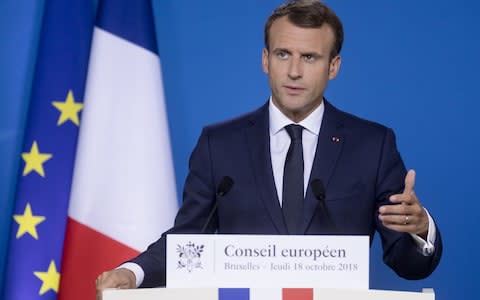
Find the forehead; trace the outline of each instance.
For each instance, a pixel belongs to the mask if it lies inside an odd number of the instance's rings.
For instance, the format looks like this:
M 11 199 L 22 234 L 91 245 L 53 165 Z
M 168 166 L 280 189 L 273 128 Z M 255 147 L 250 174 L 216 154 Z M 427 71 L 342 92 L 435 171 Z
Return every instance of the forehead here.
M 270 50 L 281 48 L 302 51 L 312 51 L 322 53 L 329 53 L 333 46 L 334 40 L 334 34 L 332 28 L 326 23 L 319 28 L 307 28 L 299 27 L 290 22 L 286 16 L 285 16 L 278 19 L 273 22 L 269 31 L 269 46 Z

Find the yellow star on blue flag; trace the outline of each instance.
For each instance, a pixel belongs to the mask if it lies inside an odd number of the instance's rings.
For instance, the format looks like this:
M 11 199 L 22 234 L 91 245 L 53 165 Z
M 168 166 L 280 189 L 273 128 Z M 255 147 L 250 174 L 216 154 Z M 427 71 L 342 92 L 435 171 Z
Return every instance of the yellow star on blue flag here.
M 45 173 L 44 171 L 43 164 L 53 156 L 49 153 L 40 153 L 39 150 L 38 145 L 36 141 L 34 141 L 30 150 L 30 152 L 26 152 L 22 153 L 22 157 L 25 162 L 25 166 L 23 172 L 23 176 L 29 175 L 28 174 L 33 171 L 36 171 L 40 176 L 45 177 Z
M 14 220 L 18 223 L 19 227 L 16 236 L 17 239 L 23 236 L 24 234 L 29 233 L 33 238 L 38 240 L 38 233 L 35 227 L 47 219 L 43 216 L 37 216 L 33 215 L 30 203 L 27 203 L 23 215 L 14 215 Z
M 42 281 L 42 284 L 39 292 L 39 296 L 44 294 L 50 290 L 52 290 L 57 293 L 59 289 L 60 275 L 60 273 L 58 272 L 54 261 L 52 260 L 49 265 L 48 269 L 46 272 L 42 272 L 38 271 L 34 272 L 34 275 Z
M 75 101 L 74 96 L 72 90 L 69 90 L 66 98 L 64 102 L 54 101 L 52 103 L 53 106 L 58 109 L 61 113 L 59 118 L 57 122 L 57 127 L 69 120 L 79 127 L 79 113 L 83 108 L 83 104 Z

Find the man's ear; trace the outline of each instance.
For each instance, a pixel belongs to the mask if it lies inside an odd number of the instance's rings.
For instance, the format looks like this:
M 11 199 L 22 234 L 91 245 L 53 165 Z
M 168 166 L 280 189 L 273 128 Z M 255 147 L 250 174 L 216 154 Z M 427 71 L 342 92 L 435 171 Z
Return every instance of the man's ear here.
M 264 73 L 268 74 L 269 72 L 269 67 L 268 56 L 269 54 L 267 49 L 265 48 L 263 48 L 262 53 L 262 66 Z
M 340 55 L 336 55 L 331 61 L 329 67 L 329 80 L 330 80 L 334 79 L 337 75 L 339 71 L 341 63 L 341 57 Z

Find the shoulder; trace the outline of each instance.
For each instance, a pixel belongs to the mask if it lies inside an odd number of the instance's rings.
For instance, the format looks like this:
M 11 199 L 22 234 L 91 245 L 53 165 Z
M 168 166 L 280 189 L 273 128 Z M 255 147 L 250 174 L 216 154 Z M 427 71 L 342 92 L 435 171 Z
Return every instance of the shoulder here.
M 340 127 L 347 132 L 352 133 L 364 135 L 366 134 L 371 135 L 378 135 L 383 136 L 390 133 L 393 133 L 392 129 L 380 123 L 365 119 L 355 115 L 341 110 L 337 108 L 331 104 L 327 101 L 325 101 L 325 113 L 324 118 L 326 122 L 334 123 L 333 125 L 338 128 Z
M 216 123 L 214 123 L 204 127 L 202 131 L 202 135 L 215 136 L 232 135 L 236 133 L 243 132 L 243 130 L 259 123 L 264 123 L 265 120 L 268 120 L 268 103 L 267 103 L 253 111 L 248 112 L 239 116 L 226 120 Z

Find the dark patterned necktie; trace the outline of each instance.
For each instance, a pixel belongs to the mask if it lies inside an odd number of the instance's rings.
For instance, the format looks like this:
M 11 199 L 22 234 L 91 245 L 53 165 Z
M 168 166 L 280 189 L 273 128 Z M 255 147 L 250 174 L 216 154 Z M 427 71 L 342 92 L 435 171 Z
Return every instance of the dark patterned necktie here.
M 285 127 L 291 139 L 291 143 L 287 154 L 284 168 L 283 183 L 282 208 L 288 231 L 289 234 L 301 234 L 300 230 L 301 228 L 303 214 L 304 190 L 304 168 L 303 155 L 302 136 L 303 126 L 292 124 Z

